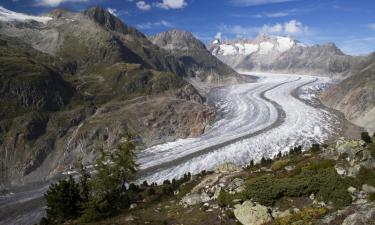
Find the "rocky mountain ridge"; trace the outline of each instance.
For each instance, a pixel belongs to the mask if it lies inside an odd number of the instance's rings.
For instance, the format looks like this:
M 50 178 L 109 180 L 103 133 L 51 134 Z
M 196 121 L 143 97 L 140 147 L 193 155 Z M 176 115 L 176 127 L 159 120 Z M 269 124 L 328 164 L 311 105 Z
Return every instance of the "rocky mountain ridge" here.
M 86 163 L 95 159 L 101 149 L 109 151 L 117 144 L 123 134 L 128 131 L 137 135 L 138 143 L 148 146 L 177 138 L 182 138 L 199 135 L 208 127 L 215 115 L 213 109 L 206 105 L 202 97 L 193 86 L 184 81 L 183 77 L 188 76 L 184 63 L 167 51 L 162 49 L 150 42 L 144 34 L 124 23 L 104 9 L 96 7 L 78 13 L 60 9 L 55 10 L 42 16 L 31 16 L 6 10 L 0 10 L 0 104 L 2 109 L 0 115 L 0 186 L 25 183 L 47 179 L 70 169 L 82 157 Z
M 230 67 L 223 63 L 215 57 L 208 51 L 204 43 L 194 37 L 192 33 L 182 30 L 172 29 L 149 37 L 150 40 L 156 45 L 172 54 L 181 61 L 186 66 L 188 74 L 201 80 L 219 84 L 226 83 L 236 83 L 239 78 L 237 73 Z
M 367 57 L 367 60 L 361 65 L 362 69 L 355 73 L 350 77 L 342 81 L 325 91 L 321 97 L 321 100 L 328 106 L 334 108 L 343 112 L 348 120 L 366 129 L 371 133 L 375 133 L 375 101 L 374 103 L 375 95 L 375 52 Z
M 212 54 L 219 58 L 220 60 L 238 70 L 266 72 L 293 73 L 327 76 L 337 78 L 347 77 L 363 59 L 360 57 L 355 57 L 344 54 L 335 44 L 331 43 L 323 45 L 316 45 L 310 46 L 303 44 L 296 40 L 290 37 L 285 37 L 273 36 L 262 34 L 251 40 L 232 40 L 226 41 L 216 40 L 211 44 L 209 48 Z

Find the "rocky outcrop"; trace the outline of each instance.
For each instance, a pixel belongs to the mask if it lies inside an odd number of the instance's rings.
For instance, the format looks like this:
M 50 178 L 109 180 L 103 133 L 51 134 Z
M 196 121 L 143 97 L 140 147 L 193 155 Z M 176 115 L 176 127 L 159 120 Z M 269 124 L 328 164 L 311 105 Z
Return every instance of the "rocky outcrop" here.
M 250 201 L 245 201 L 243 204 L 239 205 L 235 205 L 234 214 L 235 216 L 241 224 L 246 225 L 259 225 L 264 224 L 272 220 L 272 218 L 267 207 L 254 203 Z

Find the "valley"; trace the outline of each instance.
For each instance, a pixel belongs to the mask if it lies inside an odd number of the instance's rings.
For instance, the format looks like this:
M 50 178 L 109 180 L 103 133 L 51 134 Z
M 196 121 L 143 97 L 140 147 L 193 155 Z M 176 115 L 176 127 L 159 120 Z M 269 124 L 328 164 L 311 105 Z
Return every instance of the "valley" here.
M 251 160 L 259 161 L 261 157 L 272 157 L 280 151 L 285 153 L 292 147 L 298 145 L 308 146 L 314 143 L 322 143 L 331 137 L 340 135 L 347 122 L 324 108 L 309 103 L 309 101 L 317 100 L 318 96 L 314 90 L 330 82 L 329 78 L 300 75 L 255 73 L 240 71 L 240 74 L 258 76 L 257 82 L 212 88 L 208 95 L 208 103 L 215 107 L 219 117 L 205 133 L 198 137 L 182 139 L 153 146 L 142 151 L 137 154 L 137 162 L 139 166 L 139 181 L 144 180 L 161 183 L 167 179 L 177 178 L 188 172 L 195 174 L 204 170 L 209 171 L 224 163 L 231 162 L 245 167 Z M 0 224 L 21 224 L 30 222 L 34 218 L 36 223 L 44 213 L 44 202 L 42 197 L 49 184 L 44 184 L 24 189 L 23 190 L 0 198 L 1 211 L 0 216 Z M 74 170 L 69 174 L 75 174 Z M 13 213 L 17 211 L 17 216 Z
M 304 213 L 305 207 L 324 207 L 324 213 L 335 213 L 339 209 L 332 205 L 330 196 L 339 201 L 343 195 L 348 212 L 359 209 L 351 200 L 360 200 L 359 205 L 375 200 L 374 167 L 375 151 L 372 143 L 375 111 L 375 53 L 367 55 L 351 55 L 333 43 L 302 43 L 290 34 L 309 30 L 295 20 L 276 25 L 278 32 L 266 32 L 270 27 L 247 29 L 235 28 L 255 34 L 242 36 L 217 33 L 214 38 L 180 29 L 167 21 L 136 25 L 132 19 L 124 21 L 125 13 L 101 6 L 90 7 L 83 11 L 51 7 L 43 9 L 44 14 L 30 15 L 0 7 L 0 225 L 15 224 L 81 224 L 80 219 L 95 223 L 101 220 L 151 210 L 151 217 L 158 216 L 159 205 L 173 203 L 172 210 L 181 211 L 171 217 L 166 214 L 164 224 L 170 224 L 180 212 L 189 214 L 194 210 L 206 218 L 212 211 L 219 218 L 208 218 L 208 224 L 246 223 L 233 214 L 238 206 L 253 207 L 260 203 L 270 208 L 261 207 L 269 220 L 276 222 L 280 215 L 267 215 L 279 211 L 278 204 L 295 197 L 306 202 L 298 206 L 289 203 L 280 207 L 298 217 L 300 211 L 291 211 L 295 206 Z M 280 193 L 264 202 L 251 202 L 253 197 L 269 197 L 267 193 L 260 193 L 265 189 L 244 182 L 254 178 L 262 180 L 264 175 L 284 181 L 276 185 Z M 171 9 L 156 2 L 143 9 L 143 13 L 156 7 L 160 10 Z M 137 220 L 144 225 L 149 219 L 135 218 L 124 223 Z M 322 172 L 315 177 L 307 177 L 316 169 Z M 349 176 L 358 182 L 349 184 Z M 236 193 L 241 197 L 239 202 L 235 202 Z M 152 26 L 159 28 L 157 33 L 152 30 Z M 51 194 L 54 188 L 63 188 Z M 340 193 L 334 192 L 339 185 Z M 291 187 L 288 181 L 296 182 Z M 241 186 L 247 188 L 236 191 Z
M 250 160 L 259 161 L 261 157 L 271 158 L 280 151 L 285 152 L 294 146 L 301 145 L 307 147 L 314 143 L 321 143 L 333 137 L 341 134 L 346 122 L 323 107 L 315 107 L 300 99 L 296 92 L 304 86 L 308 91 L 312 90 L 305 87 L 317 87 L 325 85 L 330 82 L 329 78 L 299 75 L 240 72 L 241 74 L 258 75 L 258 82 L 223 87 L 214 89 L 209 94 L 208 101 L 215 106 L 221 117 L 209 130 L 198 138 L 180 139 L 176 141 L 154 146 L 143 151 L 138 156 L 138 161 L 143 179 L 160 183 L 164 180 L 181 176 L 187 172 L 197 173 L 203 170 L 211 170 L 227 161 L 244 166 L 248 164 Z M 319 93 L 298 93 L 309 96 L 310 100 L 317 99 Z

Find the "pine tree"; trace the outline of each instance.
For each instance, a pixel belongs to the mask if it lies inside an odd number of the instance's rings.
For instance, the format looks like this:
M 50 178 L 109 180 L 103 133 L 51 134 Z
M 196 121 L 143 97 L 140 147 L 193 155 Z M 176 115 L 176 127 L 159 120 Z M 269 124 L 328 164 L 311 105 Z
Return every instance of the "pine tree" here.
M 250 163 L 250 167 L 254 167 L 254 160 L 251 160 Z
M 70 175 L 69 180 L 61 180 L 57 183 L 51 185 L 49 189 L 45 195 L 45 198 L 47 202 L 47 207 L 46 211 L 47 211 L 48 222 L 51 224 L 60 224 L 67 220 L 76 218 L 80 215 L 82 199 L 80 195 L 80 191 L 78 185 Z
M 85 202 L 89 200 L 90 190 L 89 180 L 91 177 L 90 173 L 88 172 L 86 168 L 80 160 L 80 171 L 79 169 L 80 176 L 79 183 L 80 195 L 84 203 Z
M 130 139 L 132 137 L 128 136 L 125 142 L 119 145 L 117 150 L 111 154 L 106 153 L 102 151 L 101 157 L 96 162 L 95 171 L 96 169 L 96 174 L 90 182 L 91 190 L 91 195 L 89 203 L 85 209 L 82 221 L 90 221 L 110 216 L 116 214 L 120 209 L 128 207 L 130 204 L 131 199 L 134 199 L 134 190 L 129 191 L 126 186 L 135 178 L 136 168 L 136 164 L 134 160 L 134 152 L 135 146 Z
M 361 135 L 361 139 L 367 143 L 372 143 L 371 137 L 370 137 L 368 132 L 362 132 Z

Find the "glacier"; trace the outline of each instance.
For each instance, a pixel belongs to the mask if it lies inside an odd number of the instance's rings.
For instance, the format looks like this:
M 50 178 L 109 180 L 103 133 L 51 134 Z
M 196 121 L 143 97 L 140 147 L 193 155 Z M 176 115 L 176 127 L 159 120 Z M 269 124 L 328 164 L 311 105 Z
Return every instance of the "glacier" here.
M 316 90 L 330 82 L 329 78 L 313 76 L 282 74 L 258 73 L 239 71 L 239 73 L 246 75 L 254 75 L 259 77 L 257 82 L 229 86 L 213 89 L 209 95 L 209 100 L 217 109 L 221 116 L 204 135 L 196 138 L 180 139 L 176 141 L 154 146 L 144 150 L 137 155 L 137 161 L 140 166 L 141 180 L 160 183 L 167 179 L 177 178 L 188 172 L 195 174 L 205 170 L 211 170 L 221 164 L 228 162 L 243 166 L 247 165 L 251 160 L 258 161 L 263 157 L 272 157 L 279 152 L 287 152 L 292 146 L 300 145 L 307 147 L 314 143 L 322 143 L 332 135 L 340 132 L 339 120 L 335 115 L 321 107 L 316 107 L 310 102 L 317 97 Z M 297 96 L 298 92 L 301 98 Z

